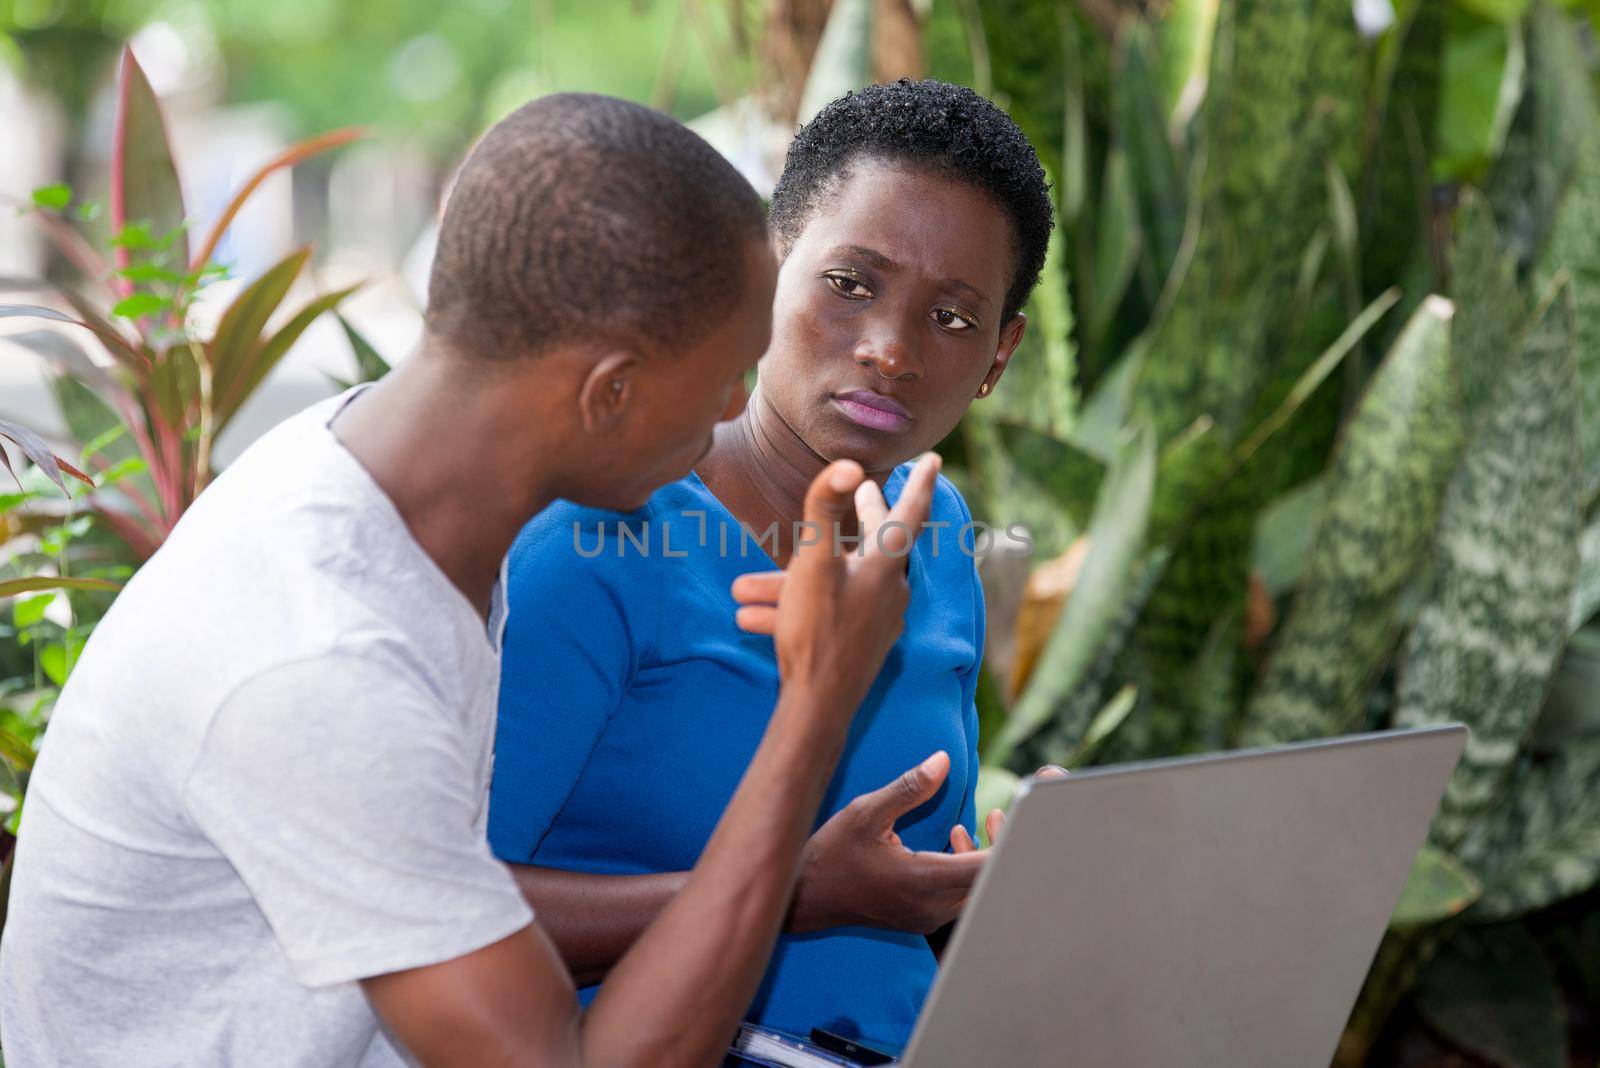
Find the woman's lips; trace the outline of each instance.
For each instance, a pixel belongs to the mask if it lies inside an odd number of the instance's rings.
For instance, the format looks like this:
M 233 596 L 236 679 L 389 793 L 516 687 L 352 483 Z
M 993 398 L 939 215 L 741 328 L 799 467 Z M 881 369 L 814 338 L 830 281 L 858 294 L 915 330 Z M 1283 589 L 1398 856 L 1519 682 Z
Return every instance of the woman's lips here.
M 852 422 L 871 429 L 883 431 L 897 431 L 909 425 L 911 419 L 904 407 L 891 398 L 866 390 L 857 390 L 835 395 L 831 398 L 834 405 Z

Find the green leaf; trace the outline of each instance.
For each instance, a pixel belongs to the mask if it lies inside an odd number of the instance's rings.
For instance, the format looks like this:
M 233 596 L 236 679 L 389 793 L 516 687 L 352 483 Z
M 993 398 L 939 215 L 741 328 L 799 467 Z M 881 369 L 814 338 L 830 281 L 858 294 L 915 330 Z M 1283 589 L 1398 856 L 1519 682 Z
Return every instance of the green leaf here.
M 1137 269 L 1143 237 L 1126 152 L 1114 147 L 1106 159 L 1090 283 L 1091 298 L 1085 324 L 1086 346 L 1093 349 L 1100 345 Z
M 78 652 L 81 647 L 71 647 L 63 643 L 51 643 L 42 648 L 39 654 L 40 667 L 51 681 L 58 687 L 65 685 L 72 668 L 76 661 Z
M 1082 451 L 1069 442 L 1027 427 L 1007 422 L 998 422 L 1000 439 L 1015 468 L 1069 514 L 1080 529 L 1088 524 L 1105 467 L 1097 458 Z
M 72 190 L 70 186 L 64 183 L 56 183 L 36 188 L 32 191 L 32 202 L 37 207 L 52 210 L 62 210 L 69 204 L 72 198 Z
M 1105 740 L 1111 736 L 1126 719 L 1137 703 L 1138 691 L 1137 686 L 1130 684 L 1122 688 L 1093 719 L 1083 737 L 1064 763 L 1067 768 L 1079 767 L 1086 763 Z
M 175 286 L 180 284 L 185 280 L 185 276 L 165 268 L 152 264 L 142 264 L 120 269 L 115 274 L 138 284 L 164 283 Z
M 1399 901 L 1390 921 L 1392 927 L 1411 927 L 1435 924 L 1459 914 L 1476 901 L 1481 893 L 1481 885 L 1453 856 L 1426 844 L 1415 858 Z
M 380 380 L 391 370 L 391 366 L 368 340 L 342 314 L 334 313 L 351 347 L 356 362 L 357 376 L 355 382 L 368 382 Z
M 1110 631 L 1128 593 L 1135 564 L 1142 549 L 1153 496 L 1156 460 L 1153 432 L 1146 426 L 1133 431 L 1123 442 L 1101 486 L 1088 534 L 1092 546 L 1073 592 L 1062 611 L 1027 686 L 990 753 L 991 762 L 1002 763 L 1013 748 L 1044 725 L 1090 666 L 1095 654 Z
M 1545 285 L 1564 269 L 1572 279 L 1576 304 L 1576 331 L 1578 339 L 1578 386 L 1581 411 L 1580 433 L 1584 475 L 1583 484 L 1586 500 L 1600 494 L 1600 136 L 1589 136 L 1577 158 L 1572 181 L 1562 201 L 1537 274 Z
M 306 304 L 281 328 L 232 366 L 228 388 L 216 394 L 216 429 L 219 433 L 242 405 L 284 356 L 312 321 L 325 312 L 333 309 L 359 286 L 350 286 L 315 298 Z
M 31 769 L 35 759 L 35 752 L 25 741 L 9 731 L 0 728 L 0 754 L 14 766 L 23 770 Z
M 978 782 L 974 792 L 974 803 L 981 847 L 987 848 L 993 844 L 989 839 L 986 823 L 988 813 L 997 808 L 1005 812 L 1009 809 L 1020 781 L 1019 777 L 1005 768 L 982 765 L 979 769 Z
M 41 595 L 15 600 L 13 607 L 13 625 L 19 629 L 33 626 L 42 620 L 46 609 L 56 599 L 56 594 L 52 592 Z
M 149 224 L 144 222 L 131 222 L 119 228 L 109 241 L 111 247 L 126 250 L 148 250 L 156 247 L 157 240 L 152 233 Z
M 1530 7 L 1530 0 L 1455 0 L 1459 5 L 1489 19 L 1503 23 L 1511 23 L 1520 20 Z
M 1525 301 L 1516 283 L 1514 258 L 1506 249 L 1487 201 L 1474 190 L 1465 189 L 1456 216 L 1452 258 L 1452 294 L 1459 309 L 1454 331 L 1456 362 L 1462 385 L 1464 424 L 1471 434 L 1491 412 L 1494 396 L 1513 361 L 1507 357 L 1517 346 L 1516 334 L 1524 313 Z
M 1434 534 L 1442 495 L 1461 453 L 1460 410 L 1450 346 L 1451 303 L 1435 296 L 1425 301 L 1398 337 L 1349 422 L 1327 478 L 1328 501 L 1308 566 L 1306 583 L 1282 629 L 1280 640 L 1247 712 L 1244 735 L 1247 744 L 1269 744 L 1341 733 L 1353 726 L 1362 696 L 1392 650 L 1400 594 L 1416 571 Z
M 1160 441 L 1167 441 L 1203 414 L 1212 417 L 1225 446 L 1235 444 L 1261 391 L 1283 360 L 1302 355 L 1280 349 L 1292 313 L 1301 255 L 1325 223 L 1328 207 L 1326 165 L 1329 158 L 1346 170 L 1353 165 L 1363 98 L 1361 46 L 1347 0 L 1309 0 L 1293 3 L 1221 3 L 1207 97 L 1199 131 L 1205 157 L 1196 192 L 1200 223 L 1191 258 L 1143 362 L 1136 409 L 1151 419 Z
M 1470 444 L 1446 494 L 1439 521 L 1433 589 L 1421 607 L 1405 647 L 1396 723 L 1409 727 L 1456 721 L 1470 727 L 1470 736 L 1432 827 L 1434 840 L 1449 849 L 1490 802 L 1543 704 L 1551 674 L 1566 640 L 1577 565 L 1578 512 L 1576 369 L 1570 287 L 1562 286 L 1546 313 L 1531 327 L 1484 428 Z
M 1415 1006 L 1425 1022 L 1449 1041 L 1500 1068 L 1565 1068 L 1568 1062 L 1562 998 L 1553 973 L 1536 940 L 1521 925 L 1466 929 L 1448 942 L 1420 976 L 1414 996 Z
M 1120 27 L 1112 86 L 1115 141 L 1125 153 L 1144 246 L 1149 258 L 1149 288 L 1157 290 L 1173 269 L 1185 229 L 1187 206 L 1186 171 L 1168 135 L 1167 118 L 1160 80 L 1153 66 L 1151 31 L 1142 19 L 1125 19 Z
M 1590 522 L 1579 540 L 1579 570 L 1576 582 L 1572 606 L 1568 621 L 1570 632 L 1575 632 L 1600 610 L 1600 515 Z
M 1524 760 L 1515 767 L 1501 790 L 1499 802 L 1485 818 L 1471 825 L 1456 854 L 1479 876 L 1484 892 L 1472 915 L 1486 921 L 1515 917 L 1587 891 L 1600 879 L 1600 742 L 1574 742 L 1550 758 L 1536 763 Z
M 157 314 L 171 306 L 171 299 L 148 293 L 135 293 L 115 303 L 112 309 L 112 314 L 130 319 L 136 319 Z
M 1288 592 L 1300 583 L 1313 542 L 1316 529 L 1326 504 L 1326 485 L 1320 478 L 1300 486 L 1263 509 L 1258 520 L 1254 544 L 1253 569 L 1261 578 L 1269 594 L 1276 598 Z

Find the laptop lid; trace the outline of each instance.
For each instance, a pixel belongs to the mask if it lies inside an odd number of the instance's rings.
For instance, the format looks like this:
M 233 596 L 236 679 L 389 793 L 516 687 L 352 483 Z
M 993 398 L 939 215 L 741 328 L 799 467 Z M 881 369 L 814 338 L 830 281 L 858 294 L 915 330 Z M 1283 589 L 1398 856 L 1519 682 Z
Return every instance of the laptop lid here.
M 1129 1068 L 1314 1066 L 1328 1064 L 1468 732 L 1458 724 L 1074 772 L 1068 779 L 1027 782 L 949 946 L 903 1063 L 909 1068 L 970 1068 L 981 1065 Z

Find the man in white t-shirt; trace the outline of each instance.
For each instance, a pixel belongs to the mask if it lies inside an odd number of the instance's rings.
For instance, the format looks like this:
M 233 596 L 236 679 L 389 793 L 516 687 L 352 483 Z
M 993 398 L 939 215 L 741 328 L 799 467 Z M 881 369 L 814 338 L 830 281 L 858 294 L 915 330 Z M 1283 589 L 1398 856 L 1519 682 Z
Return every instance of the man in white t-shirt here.
M 784 687 L 763 744 L 687 886 L 610 975 L 603 994 L 580 1016 L 569 976 L 483 833 L 503 618 L 497 577 L 520 526 L 557 496 L 611 509 L 638 507 L 656 486 L 685 474 L 707 447 L 713 423 L 740 410 L 743 376 L 767 346 L 775 272 L 759 198 L 709 146 L 663 115 L 605 97 L 554 96 L 526 106 L 490 132 L 464 165 L 443 221 L 421 349 L 381 383 L 316 406 L 268 433 L 206 491 L 101 622 L 59 702 L 30 785 L 0 963 L 0 1028 L 9 1065 L 32 1066 L 491 1064 L 716 1064 L 757 985 L 789 898 L 799 856 L 854 712 L 899 630 L 907 593 L 898 550 L 926 516 L 936 461 L 924 461 L 892 514 L 855 464 L 835 463 L 812 486 L 806 513 L 827 536 L 799 553 L 784 579 L 747 583 L 742 623 L 775 634 Z M 853 527 L 852 494 L 870 547 L 859 557 L 834 552 L 835 523 Z

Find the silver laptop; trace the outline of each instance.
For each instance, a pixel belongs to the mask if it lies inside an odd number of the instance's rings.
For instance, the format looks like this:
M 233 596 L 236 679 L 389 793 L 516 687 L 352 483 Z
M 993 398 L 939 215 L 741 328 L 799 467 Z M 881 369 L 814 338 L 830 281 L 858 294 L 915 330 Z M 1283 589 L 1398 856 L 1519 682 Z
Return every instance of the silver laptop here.
M 1322 1068 L 1328 1064 L 1440 797 L 1465 744 L 1466 728 L 1453 725 L 1075 772 L 1066 779 L 1027 782 L 956 932 L 902 1063 L 906 1068 L 1069 1067 L 1074 1068 Z

